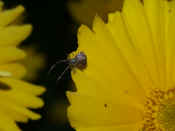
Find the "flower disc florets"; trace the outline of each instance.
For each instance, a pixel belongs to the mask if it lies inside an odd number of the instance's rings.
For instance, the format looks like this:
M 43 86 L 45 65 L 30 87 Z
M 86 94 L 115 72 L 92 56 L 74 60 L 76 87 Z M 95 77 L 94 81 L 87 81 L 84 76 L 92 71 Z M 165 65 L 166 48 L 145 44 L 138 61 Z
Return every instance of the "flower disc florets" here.
M 175 129 L 175 122 L 174 124 L 175 118 L 175 88 L 172 88 L 166 91 L 163 91 L 159 89 L 156 89 L 151 92 L 149 97 L 147 97 L 147 101 L 145 105 L 146 111 L 145 109 L 144 123 L 142 129 L 144 131 L 174 131 Z

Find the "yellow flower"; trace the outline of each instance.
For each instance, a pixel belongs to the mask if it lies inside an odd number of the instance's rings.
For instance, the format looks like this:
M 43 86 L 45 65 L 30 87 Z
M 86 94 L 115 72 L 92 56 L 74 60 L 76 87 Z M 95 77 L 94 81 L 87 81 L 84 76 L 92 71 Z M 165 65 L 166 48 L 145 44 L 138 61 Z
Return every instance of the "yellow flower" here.
M 25 67 L 27 71 L 26 75 L 24 77 L 25 80 L 31 81 L 36 80 L 38 76 L 40 71 L 45 67 L 46 63 L 44 58 L 45 58 L 44 54 L 41 53 L 37 51 L 37 47 L 34 46 L 34 44 L 29 45 L 31 46 L 24 46 L 23 48 L 27 55 L 26 58 L 21 61 L 21 65 L 22 63 Z M 33 64 L 28 64 L 31 63 Z
M 68 110 L 68 114 L 72 127 L 76 128 L 79 131 L 175 131 L 175 68 L 174 70 L 175 62 L 175 36 L 175 0 L 143 0 L 142 2 L 139 0 L 125 0 L 122 11 L 109 14 L 109 21 L 106 25 L 97 15 L 94 20 L 92 32 L 87 26 L 82 25 L 79 30 L 78 37 L 79 46 L 76 53 L 82 51 L 87 55 L 87 68 L 82 71 L 75 68 L 72 71 L 72 76 L 77 88 L 77 92 L 66 92 L 71 104 Z
M 123 0 L 78 0 L 80 1 L 69 0 L 68 5 L 68 7 L 72 16 L 80 23 L 83 24 L 88 24 L 86 25 L 91 26 L 95 15 L 98 14 L 102 19 L 106 21 L 107 19 L 107 14 L 111 12 L 113 12 L 117 10 L 120 10 L 122 6 Z
M 39 114 L 35 113 L 29 109 L 33 109 L 38 108 L 43 106 L 43 102 L 38 96 L 42 94 L 45 90 L 43 87 L 39 86 L 33 85 L 22 80 L 21 80 L 25 75 L 25 68 L 18 62 L 22 59 L 25 58 L 25 52 L 17 47 L 31 32 L 32 28 L 32 26 L 28 24 L 23 25 L 23 24 L 19 25 L 15 24 L 15 22 L 21 15 L 24 11 L 24 10 L 23 6 L 17 6 L 16 8 L 8 10 L 3 10 L 3 2 L 0 2 L 0 100 L 1 98 L 0 105 L 0 130 L 3 131 L 20 131 L 19 127 L 16 124 L 16 122 L 27 122 L 29 118 L 30 119 L 35 120 L 39 119 L 41 117 Z

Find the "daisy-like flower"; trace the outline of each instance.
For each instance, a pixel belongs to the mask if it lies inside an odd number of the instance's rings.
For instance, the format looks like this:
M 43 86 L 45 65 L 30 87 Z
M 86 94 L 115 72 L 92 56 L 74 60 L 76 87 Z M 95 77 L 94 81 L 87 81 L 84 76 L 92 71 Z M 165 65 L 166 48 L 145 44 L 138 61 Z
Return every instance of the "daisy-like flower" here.
M 93 29 L 91 30 L 86 26 L 82 25 L 79 30 L 78 37 L 79 46 L 77 52 L 84 52 L 87 56 L 87 67 L 82 71 L 75 68 L 72 71 L 72 76 L 77 88 L 77 92 L 67 92 L 67 95 L 71 103 L 71 105 L 68 110 L 68 114 L 72 127 L 76 128 L 79 131 L 175 131 L 175 58 L 175 36 L 175 0 L 125 0 L 122 11 L 109 14 L 109 21 L 106 25 L 97 15 L 93 23 Z
M 120 10 L 122 6 L 123 0 L 79 0 L 77 1 L 73 0 L 69 0 L 68 5 L 68 9 L 69 7 L 70 12 L 73 17 L 78 23 L 85 24 L 89 26 L 91 26 L 95 15 L 98 14 L 102 19 L 106 21 L 107 19 L 107 14 L 111 12 L 113 12 L 117 10 Z
M 31 32 L 32 28 L 32 26 L 28 24 L 23 25 L 23 24 L 19 25 L 15 24 L 17 20 L 22 14 L 24 11 L 24 7 L 22 6 L 17 6 L 16 8 L 8 10 L 3 10 L 3 2 L 0 2 L 0 100 L 0 130 L 3 131 L 20 131 L 19 127 L 17 126 L 16 122 L 26 122 L 30 119 L 35 120 L 39 119 L 41 117 L 39 114 L 35 113 L 29 109 L 33 109 L 38 108 L 43 106 L 43 102 L 38 96 L 42 94 L 45 90 L 43 87 L 34 85 L 21 80 L 25 75 L 25 67 L 18 63 L 21 59 L 25 58 L 25 52 L 17 47 Z M 28 63 L 31 64 L 33 63 Z

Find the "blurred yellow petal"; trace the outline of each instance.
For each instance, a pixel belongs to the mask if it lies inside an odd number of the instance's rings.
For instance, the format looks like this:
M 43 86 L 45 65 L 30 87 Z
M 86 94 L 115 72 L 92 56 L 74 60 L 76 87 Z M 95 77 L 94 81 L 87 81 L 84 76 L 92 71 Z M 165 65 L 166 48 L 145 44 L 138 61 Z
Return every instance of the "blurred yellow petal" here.
M 15 103 L 11 101 L 1 101 L 0 104 L 4 107 L 7 112 L 7 113 L 13 111 L 11 112 L 16 112 L 26 116 L 27 117 L 29 118 L 27 119 L 31 118 L 29 119 L 35 120 L 40 119 L 41 116 L 40 115 L 33 112 L 27 109 L 26 107 L 18 105 Z M 2 111 L 3 113 L 3 108 Z
M 28 94 L 27 92 L 23 91 L 19 91 L 17 90 L 13 89 L 10 91 L 6 92 L 2 92 L 2 93 L 0 97 L 6 97 L 7 102 L 9 101 L 13 101 L 14 104 L 15 102 L 15 104 L 27 107 L 34 108 L 39 108 L 43 106 L 44 104 L 42 100 L 36 97 L 34 96 L 36 95 Z
M 5 115 L 7 114 L 2 113 L 1 111 L 0 114 L 1 118 L 5 118 L 4 119 L 0 119 L 0 126 L 1 124 L 0 130 L 5 131 L 21 131 L 14 121 L 11 119 L 9 119 L 11 118 Z
M 9 85 L 12 89 L 24 91 L 30 94 L 37 95 L 37 96 L 43 94 L 46 90 L 44 87 L 36 85 L 34 85 L 30 83 L 26 82 L 22 80 L 16 79 L 4 78 L 0 78 L 0 81 L 5 83 Z
M 34 120 L 40 119 L 42 117 L 38 114 L 29 109 L 33 109 L 40 108 L 45 104 L 38 96 L 43 94 L 45 92 L 45 88 L 41 86 L 37 86 L 24 81 L 19 79 L 24 77 L 26 73 L 26 68 L 19 62 L 27 56 L 24 50 L 18 48 L 17 46 L 30 35 L 32 28 L 30 24 L 24 25 L 22 23 L 18 26 L 15 22 L 22 14 L 25 7 L 19 6 L 13 9 L 7 10 L 3 10 L 3 3 L 1 0 L 0 5 L 0 60 L 0 99 L 3 101 L 0 101 L 0 130 L 5 131 L 21 131 L 15 122 L 27 122 L 29 119 Z M 33 63 L 31 61 L 30 65 Z
M 3 46 L 8 46 L 10 45 L 15 46 L 19 44 L 28 37 L 31 32 L 32 28 L 32 26 L 30 25 L 23 25 L 21 26 L 17 25 L 15 26 L 11 26 L 5 27 L 0 29 L 0 45 Z
M 26 71 L 25 67 L 20 64 L 12 63 L 13 64 L 8 64 L 0 65 L 0 72 L 7 71 L 5 72 L 10 72 L 10 74 L 12 77 L 19 78 L 23 78 L 26 73 Z
M 20 6 L 15 7 L 17 8 L 2 11 L 1 13 L 0 11 L 0 16 L 1 20 L 0 23 L 0 27 L 6 26 L 12 23 L 21 15 L 22 15 L 22 14 L 24 11 L 24 7 L 20 5 Z
M 6 64 L 10 62 L 16 61 L 22 59 L 26 56 L 24 51 L 18 48 L 12 47 L 1 47 L 0 50 L 1 54 L 0 55 L 0 64 Z

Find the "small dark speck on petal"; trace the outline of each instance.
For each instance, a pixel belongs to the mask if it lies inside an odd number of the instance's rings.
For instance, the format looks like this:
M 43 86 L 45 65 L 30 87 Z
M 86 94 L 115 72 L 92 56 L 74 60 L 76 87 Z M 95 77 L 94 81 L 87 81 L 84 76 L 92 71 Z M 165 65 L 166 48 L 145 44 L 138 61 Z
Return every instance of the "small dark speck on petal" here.
M 108 105 L 106 104 L 104 104 L 104 106 L 106 109 Z
M 123 92 L 126 94 L 128 94 L 128 91 L 126 90 Z

